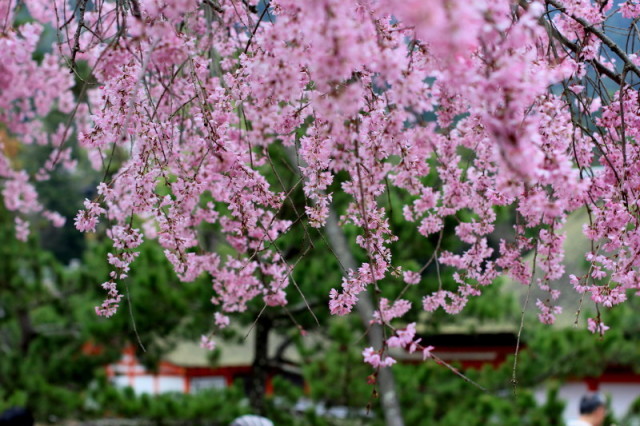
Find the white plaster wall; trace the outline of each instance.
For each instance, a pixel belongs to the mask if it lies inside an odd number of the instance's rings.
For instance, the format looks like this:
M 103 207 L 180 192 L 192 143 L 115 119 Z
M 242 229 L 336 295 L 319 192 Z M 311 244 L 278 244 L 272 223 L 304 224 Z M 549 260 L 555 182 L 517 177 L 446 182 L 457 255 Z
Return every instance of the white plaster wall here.
M 125 376 L 121 376 L 119 375 L 118 376 L 114 376 L 111 380 L 113 384 L 116 388 L 124 388 L 128 386 L 129 386 L 129 377 Z
M 133 378 L 133 383 L 131 383 L 129 376 L 123 375 L 115 375 L 111 380 L 115 387 L 122 389 L 131 386 L 136 394 L 141 394 L 146 393 L 153 394 L 154 387 L 153 386 L 153 376 L 149 375 L 135 376 Z
M 607 383 L 601 383 L 599 391 L 611 398 L 611 409 L 617 418 L 621 418 L 628 413 L 627 412 L 633 402 L 640 397 L 640 384 L 629 384 Z
M 134 390 L 136 394 L 154 394 L 154 379 L 152 375 L 142 375 L 140 376 L 135 376 L 134 381 Z
M 160 393 L 167 392 L 180 392 L 180 393 L 184 392 L 184 377 L 166 376 L 158 376 L 159 391 Z
M 589 391 L 585 383 L 578 382 L 580 383 L 565 383 L 559 390 L 558 397 L 566 403 L 564 412 L 563 413 L 563 419 L 566 421 L 579 417 L 579 402 L 581 397 Z M 547 398 L 547 387 L 541 387 L 535 390 L 534 394 L 536 401 L 540 404 L 545 403 Z
M 190 388 L 192 393 L 194 393 L 204 389 L 212 389 L 210 388 L 219 389 L 224 389 L 226 386 L 226 379 L 222 376 L 215 376 L 211 377 L 200 377 L 191 379 Z

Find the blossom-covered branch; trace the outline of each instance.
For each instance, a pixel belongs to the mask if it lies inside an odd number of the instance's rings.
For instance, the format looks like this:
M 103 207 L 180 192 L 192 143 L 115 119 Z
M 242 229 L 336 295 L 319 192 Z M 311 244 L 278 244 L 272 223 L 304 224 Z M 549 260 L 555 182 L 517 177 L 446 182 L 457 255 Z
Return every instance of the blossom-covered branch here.
M 561 290 L 551 285 L 561 278 L 599 305 L 611 307 L 639 289 L 640 240 L 638 222 L 640 112 L 636 87 L 639 71 L 637 54 L 607 34 L 612 18 L 629 23 L 629 37 L 639 37 L 630 20 L 640 15 L 640 5 L 630 0 L 619 6 L 576 0 L 537 2 L 437 0 L 313 0 L 231 1 L 159 0 L 79 2 L 73 10 L 66 1 L 32 0 L 25 5 L 34 22 L 14 26 L 15 11 L 25 4 L 11 1 L 0 4 L 0 122 L 23 143 L 49 146 L 52 154 L 37 174 L 31 176 L 0 150 L 0 175 L 4 205 L 16 215 L 17 236 L 27 239 L 29 219 L 38 213 L 60 226 L 62 218 L 40 205 L 34 184 L 62 168 L 73 171 L 72 141 L 76 139 L 96 169 L 105 171 L 105 179 L 74 221 L 79 231 L 92 232 L 102 225 L 114 243 L 110 281 L 103 283 L 108 298 L 96 311 L 102 315 L 114 315 L 121 298 L 117 285 L 135 265 L 136 248 L 144 238 L 158 241 L 182 281 L 209 274 L 220 327 L 228 325 L 226 314 L 245 311 L 249 301 L 259 297 L 268 306 L 286 306 L 292 270 L 276 243 L 296 223 L 319 228 L 325 227 L 338 190 L 350 200 L 341 213 L 341 222 L 358 228 L 356 242 L 368 260 L 349 270 L 328 296 L 330 311 L 339 316 L 351 312 L 361 294 L 403 275 L 406 284 L 420 288 L 424 296 L 420 307 L 399 296 L 395 302 L 382 298 L 372 320 L 388 328 L 413 309 L 457 313 L 503 273 L 528 286 L 534 274 L 524 255 L 536 247 L 540 272 L 535 282 L 548 296 L 537 301 L 541 322 L 552 323 L 560 309 L 556 304 Z M 390 223 L 388 206 L 379 201 L 388 190 L 401 193 L 403 220 L 425 238 L 444 233 L 448 218 L 456 222 L 450 229 L 464 245 L 455 254 L 438 247 L 429 262 L 449 269 L 458 287 L 450 290 L 421 281 L 423 271 L 400 271 L 392 255 L 393 244 L 401 244 Z M 270 185 L 270 149 L 281 144 L 299 155 L 306 207 L 294 221 L 280 214 L 296 188 Z M 591 217 L 583 232 L 594 244 L 584 255 L 591 268 L 584 277 L 565 277 L 562 226 L 569 214 L 585 207 Z M 365 360 L 377 367 L 394 363 L 385 353 L 387 346 L 418 349 L 411 325 L 381 346 L 364 350 Z M 492 246 L 497 206 L 510 206 L 519 216 L 511 237 Z M 206 227 L 217 229 L 237 255 L 224 257 L 198 239 Z M 41 61 L 33 59 L 42 31 L 48 24 L 58 30 L 57 42 Z M 74 96 L 74 72 L 81 61 L 89 66 L 97 84 Z M 51 134 L 44 130 L 42 119 L 55 109 L 68 115 L 70 125 Z M 603 334 L 607 326 L 590 318 L 589 329 Z M 115 152 L 127 158 L 115 171 L 111 169 Z M 608 55 L 612 51 L 622 63 L 622 68 Z M 210 336 L 202 344 L 214 347 Z M 428 359 L 429 345 L 421 349 Z

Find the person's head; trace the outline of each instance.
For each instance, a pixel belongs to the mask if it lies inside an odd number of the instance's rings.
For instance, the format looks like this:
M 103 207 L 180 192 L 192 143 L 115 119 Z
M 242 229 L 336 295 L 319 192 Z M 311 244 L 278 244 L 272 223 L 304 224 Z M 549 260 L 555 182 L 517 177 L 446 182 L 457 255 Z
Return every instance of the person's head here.
M 8 409 L 0 414 L 0 426 L 32 426 L 34 423 L 34 419 L 30 411 L 27 409 L 19 407 L 14 407 Z
M 235 419 L 230 426 L 274 426 L 273 422 L 266 418 L 260 416 L 252 415 L 245 415 Z
M 599 426 L 603 424 L 606 413 L 606 402 L 603 396 L 598 393 L 592 393 L 585 395 L 581 398 L 579 410 L 582 419 L 595 426 Z

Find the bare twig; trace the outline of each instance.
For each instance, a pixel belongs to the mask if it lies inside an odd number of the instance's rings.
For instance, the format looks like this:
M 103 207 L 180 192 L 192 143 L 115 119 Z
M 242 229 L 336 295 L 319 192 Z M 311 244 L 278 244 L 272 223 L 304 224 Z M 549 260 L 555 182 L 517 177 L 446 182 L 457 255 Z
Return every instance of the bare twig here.
M 250 36 L 246 46 L 244 50 L 245 55 L 246 54 L 258 29 L 259 26 L 267 12 L 269 8 L 269 4 L 267 3 L 264 8 Z
M 72 49 L 71 65 L 72 73 L 75 68 L 76 62 L 76 56 L 80 49 L 80 39 L 81 31 L 84 26 L 84 18 L 86 7 L 87 0 L 79 0 L 79 4 L 78 8 L 79 16 L 78 23 L 74 37 L 74 45 Z
M 516 346 L 514 354 L 514 359 L 511 382 L 512 382 L 514 394 L 515 395 L 517 391 L 517 364 L 521 341 L 521 337 L 524 326 L 525 315 L 528 304 L 535 275 L 536 264 L 538 251 L 538 246 L 537 240 L 534 249 L 534 254 L 532 268 L 532 273 L 527 292 L 521 315 L 521 319 L 517 336 Z

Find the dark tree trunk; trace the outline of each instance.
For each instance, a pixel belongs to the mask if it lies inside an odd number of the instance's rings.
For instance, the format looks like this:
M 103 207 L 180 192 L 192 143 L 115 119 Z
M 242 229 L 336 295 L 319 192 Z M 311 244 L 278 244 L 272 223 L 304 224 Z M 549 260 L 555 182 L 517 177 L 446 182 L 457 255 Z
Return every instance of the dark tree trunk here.
M 254 360 L 252 366 L 252 374 L 250 380 L 249 394 L 250 404 L 255 414 L 265 415 L 265 397 L 266 387 L 269 371 L 268 349 L 269 335 L 273 325 L 271 319 L 263 313 L 257 320 L 255 325 L 254 356 Z
M 32 341 L 36 334 L 32 324 L 29 312 L 26 308 L 19 308 L 17 311 L 17 315 L 20 328 L 21 332 L 21 337 L 20 348 L 23 354 L 26 354 Z

